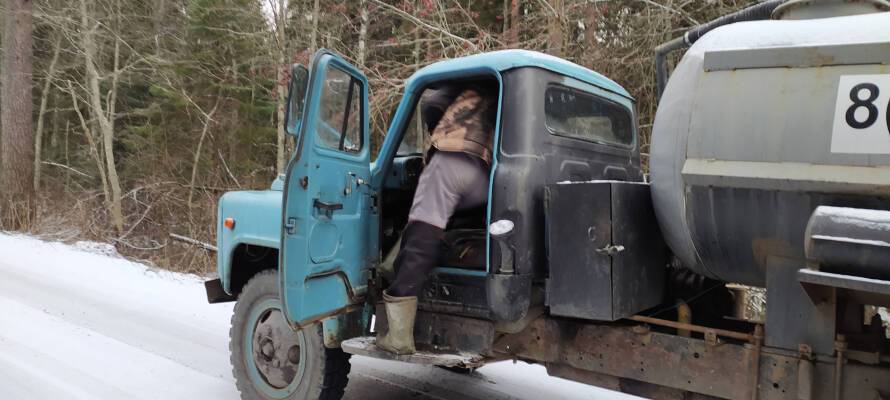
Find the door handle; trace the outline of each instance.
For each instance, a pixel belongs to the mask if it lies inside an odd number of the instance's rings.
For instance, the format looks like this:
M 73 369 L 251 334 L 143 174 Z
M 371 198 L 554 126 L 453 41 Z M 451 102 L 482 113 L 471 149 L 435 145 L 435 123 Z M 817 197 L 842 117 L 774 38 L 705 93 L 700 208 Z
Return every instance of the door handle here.
M 315 198 L 313 203 L 314 207 L 323 210 L 331 212 L 333 211 L 340 210 L 344 207 L 342 203 L 330 203 L 321 201 L 317 198 Z

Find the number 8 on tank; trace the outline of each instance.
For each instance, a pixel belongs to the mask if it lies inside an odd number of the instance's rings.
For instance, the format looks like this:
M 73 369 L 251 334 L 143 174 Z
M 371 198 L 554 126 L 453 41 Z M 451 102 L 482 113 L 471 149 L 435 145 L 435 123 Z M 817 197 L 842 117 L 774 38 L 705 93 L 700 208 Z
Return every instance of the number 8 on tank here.
M 879 89 L 875 84 L 869 83 L 862 83 L 853 87 L 849 96 L 853 103 L 846 111 L 846 121 L 849 126 L 856 129 L 864 129 L 870 127 L 877 120 L 879 111 L 873 102 L 878 98 L 880 93 Z M 860 122 L 856 120 L 855 115 L 856 111 L 864 106 L 868 111 L 867 117 L 864 121 Z M 859 97 L 863 90 L 869 91 L 869 95 L 865 100 Z
M 890 154 L 890 74 L 879 74 L 875 75 L 846 75 L 840 76 L 835 101 L 835 110 L 830 149 L 831 153 L 862 154 Z

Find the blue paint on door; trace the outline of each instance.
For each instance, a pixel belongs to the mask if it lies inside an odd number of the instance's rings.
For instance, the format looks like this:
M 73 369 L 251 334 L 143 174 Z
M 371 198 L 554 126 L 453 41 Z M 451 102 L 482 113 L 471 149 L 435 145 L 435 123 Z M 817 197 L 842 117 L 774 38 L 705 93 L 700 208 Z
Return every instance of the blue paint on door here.
M 280 255 L 282 300 L 285 315 L 290 322 L 301 325 L 337 312 L 357 302 L 366 290 L 371 256 L 379 251 L 369 237 L 369 228 L 373 222 L 371 197 L 375 194 L 367 184 L 370 179 L 370 152 L 368 112 L 368 86 L 366 76 L 335 54 L 322 50 L 317 53 L 313 61 L 296 151 L 288 166 L 283 199 L 282 238 Z

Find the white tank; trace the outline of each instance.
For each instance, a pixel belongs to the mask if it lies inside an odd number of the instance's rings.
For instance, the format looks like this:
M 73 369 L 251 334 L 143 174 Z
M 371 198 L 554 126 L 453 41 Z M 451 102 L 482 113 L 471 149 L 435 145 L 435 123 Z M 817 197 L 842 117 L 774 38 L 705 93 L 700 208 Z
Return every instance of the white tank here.
M 818 205 L 828 205 L 890 210 L 890 12 L 811 19 L 807 18 L 868 12 L 888 6 L 881 0 L 842 4 L 832 0 L 808 8 L 798 1 L 775 10 L 786 19 L 737 23 L 718 28 L 704 35 L 687 51 L 673 73 L 660 102 L 654 122 L 650 165 L 653 201 L 662 231 L 670 247 L 687 268 L 720 280 L 764 287 L 767 260 L 772 256 L 804 258 L 804 232 L 809 216 Z

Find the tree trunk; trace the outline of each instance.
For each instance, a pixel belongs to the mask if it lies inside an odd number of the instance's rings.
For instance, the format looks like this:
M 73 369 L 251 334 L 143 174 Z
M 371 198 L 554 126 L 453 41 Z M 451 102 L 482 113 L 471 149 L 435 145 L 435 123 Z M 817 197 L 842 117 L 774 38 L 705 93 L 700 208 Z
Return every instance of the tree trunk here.
M 512 0 L 503 0 L 502 21 L 502 34 L 506 40 L 509 29 L 509 23 L 511 6 Z
M 68 139 L 70 123 L 66 120 L 65 126 L 64 141 L 64 150 L 65 164 L 70 166 L 69 151 L 69 141 Z M 70 171 L 66 170 L 65 183 L 65 189 L 67 190 L 70 185 Z M 58 136 L 56 132 L 53 137 Z
M 94 60 L 96 52 L 96 45 L 94 41 L 94 28 L 89 21 L 86 0 L 81 0 L 81 36 L 84 54 L 88 92 L 93 114 L 98 123 L 102 137 L 108 181 L 111 192 L 110 210 L 111 214 L 111 220 L 119 234 L 123 232 L 122 198 L 119 178 L 117 174 L 113 152 L 114 120 L 113 114 L 114 110 L 113 101 L 116 95 L 118 75 L 120 43 L 115 39 L 114 70 L 112 76 L 111 101 L 106 105 L 107 109 L 102 106 L 102 96 L 99 84 L 99 75 Z
M 510 17 L 510 25 L 508 39 L 507 38 L 508 45 L 513 46 L 517 45 L 519 41 L 520 21 L 520 13 L 519 0 L 511 0 Z
M 360 0 L 359 3 L 360 21 L 360 25 L 358 41 L 358 54 L 357 61 L 360 68 L 364 67 L 366 56 L 367 26 L 369 22 L 368 8 L 365 0 Z
M 32 98 L 33 18 L 32 13 L 33 5 L 31 0 L 6 0 L 6 12 L 3 39 L 2 81 L 0 88 L 0 121 L 3 131 L 0 140 L 0 180 L 2 199 L 0 206 L 0 224 L 6 229 L 22 229 L 29 225 L 34 215 L 33 161 L 34 155 L 32 112 L 33 108 Z
M 100 177 L 105 203 L 109 205 L 110 199 L 110 195 L 108 186 L 108 182 L 104 166 L 93 133 L 80 110 L 79 103 L 74 89 L 70 81 L 68 83 L 68 91 L 71 97 L 73 108 L 80 122 L 81 128 L 89 146 L 90 154 L 94 160 Z M 68 149 L 67 148 L 68 144 L 66 138 L 66 164 L 71 165 L 67 160 Z M 66 136 L 67 134 L 67 125 L 66 127 Z
M 199 110 L 204 118 L 203 128 L 198 142 L 193 161 L 189 189 L 190 187 L 187 205 L 191 219 L 191 213 L 194 189 L 197 175 L 198 165 L 204 141 L 210 126 L 213 121 L 213 116 L 219 106 L 222 95 L 222 90 L 217 95 L 216 101 L 212 109 L 206 114 L 200 107 Z
M 37 128 L 35 134 L 34 149 L 33 183 L 35 194 L 39 192 L 40 188 L 42 141 L 44 126 L 44 117 L 50 95 L 51 85 L 54 77 L 55 69 L 58 60 L 61 47 L 61 36 L 56 41 L 52 58 L 47 70 L 41 94 L 41 98 L 37 120 Z
M 424 145 L 424 142 L 427 137 L 422 116 L 422 113 L 418 112 L 416 117 L 414 145 L 423 152 L 427 151 Z M 421 28 L 415 25 L 414 36 L 413 60 L 415 68 L 419 68 L 421 60 Z M 416 9 L 420 4 L 420 0 L 415 0 L 414 5 Z
M 317 44 L 318 30 L 318 24 L 320 16 L 320 0 L 314 0 L 312 12 L 312 27 L 310 39 L 310 54 L 310 58 L 318 48 Z
M 564 35 L 563 30 L 562 18 L 564 13 L 563 0 L 550 0 L 552 12 L 548 22 L 548 44 L 547 53 L 558 57 L 562 56 Z
M 153 17 L 154 32 L 155 52 L 155 56 L 160 57 L 161 49 L 161 41 L 163 34 L 163 25 L 166 14 L 166 0 L 157 0 L 153 9 L 154 14 Z
M 52 109 L 52 119 L 51 117 L 52 124 L 51 128 L 48 133 L 49 135 L 49 144 L 52 149 L 57 149 L 59 145 L 59 135 L 58 135 L 60 123 L 59 110 L 58 103 L 59 105 L 59 99 L 60 91 L 52 91 L 51 94 L 50 104 L 56 105 Z
M 276 34 L 278 55 L 277 84 L 277 140 L 276 174 L 284 174 L 286 158 L 285 108 L 286 107 L 288 86 L 287 77 L 287 46 L 285 34 L 286 30 L 286 0 L 278 0 L 278 8 L 276 26 Z

